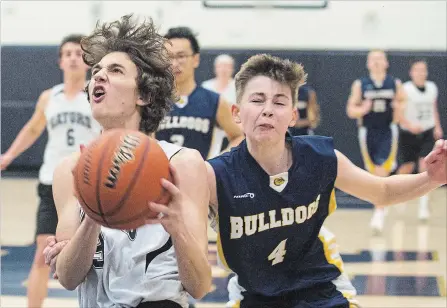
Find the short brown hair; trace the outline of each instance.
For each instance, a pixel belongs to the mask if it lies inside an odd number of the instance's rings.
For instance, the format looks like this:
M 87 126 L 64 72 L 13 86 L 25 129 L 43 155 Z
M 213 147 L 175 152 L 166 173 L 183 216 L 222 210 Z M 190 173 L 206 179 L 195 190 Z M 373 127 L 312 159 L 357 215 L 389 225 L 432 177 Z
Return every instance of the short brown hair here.
M 127 15 L 118 20 L 110 23 L 98 24 L 92 34 L 82 39 L 81 46 L 84 52 L 83 57 L 85 63 L 90 66 L 97 64 L 106 55 L 112 52 L 125 52 L 135 64 L 137 68 L 138 74 L 136 82 L 139 94 L 147 104 L 141 108 L 141 116 L 140 131 L 147 133 L 154 133 L 167 112 L 171 109 L 172 103 L 175 99 L 174 95 L 175 89 L 174 76 L 171 67 L 171 63 L 167 55 L 167 51 L 164 45 L 166 40 L 158 34 L 154 26 L 152 19 L 146 20 L 139 24 L 132 19 L 132 15 Z
M 251 57 L 242 65 L 240 71 L 236 74 L 235 79 L 237 98 L 237 102 L 240 103 L 241 98 L 245 90 L 246 84 L 253 78 L 257 76 L 265 76 L 282 84 L 289 86 L 291 90 L 293 106 L 296 106 L 297 102 L 297 94 L 299 87 L 306 82 L 307 76 L 302 65 L 288 59 L 284 59 L 266 54 L 260 54 Z

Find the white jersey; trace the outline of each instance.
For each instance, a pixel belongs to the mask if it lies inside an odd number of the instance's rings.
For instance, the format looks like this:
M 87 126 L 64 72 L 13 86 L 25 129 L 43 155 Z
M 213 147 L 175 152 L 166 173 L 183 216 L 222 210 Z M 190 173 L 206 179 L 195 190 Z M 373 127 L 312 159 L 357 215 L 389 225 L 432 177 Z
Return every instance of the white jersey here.
M 80 145 L 86 145 L 99 135 L 101 128 L 99 124 L 93 119 L 90 105 L 87 99 L 86 93 L 80 92 L 73 100 L 67 100 L 64 94 L 64 85 L 60 84 L 52 87 L 49 100 L 44 112 L 47 124 L 48 140 L 44 151 L 43 164 L 40 169 L 39 176 L 39 180 L 42 184 L 51 185 L 55 168 L 63 158 L 79 150 Z
M 233 79 L 231 81 L 225 90 L 219 93 L 216 87 L 216 79 L 211 79 L 203 82 L 202 87 L 220 94 L 226 101 L 232 105 L 236 103 L 236 92 L 235 83 Z M 223 141 L 226 136 L 225 131 L 217 127 L 216 126 L 215 131 L 212 147 L 209 152 L 208 159 L 210 159 L 217 156 L 221 153 Z
M 177 303 L 183 307 L 188 307 L 188 296 L 181 283 L 179 275 L 176 254 L 170 236 L 160 223 L 155 225 L 146 225 L 130 231 L 124 231 L 102 227 L 92 267 L 89 271 L 84 282 L 78 288 L 78 296 L 80 308 L 109 307 L 134 307 L 143 302 L 169 300 Z M 170 160 L 178 152 L 183 148 L 161 140 L 159 143 Z
M 409 122 L 413 123 L 417 123 L 422 126 L 423 130 L 425 131 L 434 127 L 435 126 L 434 109 L 434 105 L 437 99 L 438 95 L 438 89 L 435 83 L 431 81 L 426 81 L 424 91 L 419 90 L 416 86 L 412 81 L 408 81 L 403 84 L 403 87 L 408 97 L 405 112 L 405 117 Z M 402 129 L 407 130 L 404 126 L 401 125 Z

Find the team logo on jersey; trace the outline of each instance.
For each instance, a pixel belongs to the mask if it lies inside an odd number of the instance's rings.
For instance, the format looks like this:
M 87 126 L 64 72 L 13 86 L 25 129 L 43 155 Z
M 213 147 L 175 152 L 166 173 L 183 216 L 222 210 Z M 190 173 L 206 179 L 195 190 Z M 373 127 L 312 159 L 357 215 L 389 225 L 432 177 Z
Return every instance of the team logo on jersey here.
M 275 178 L 273 182 L 275 186 L 280 186 L 285 183 L 285 179 L 282 177 L 278 177 L 280 178 Z

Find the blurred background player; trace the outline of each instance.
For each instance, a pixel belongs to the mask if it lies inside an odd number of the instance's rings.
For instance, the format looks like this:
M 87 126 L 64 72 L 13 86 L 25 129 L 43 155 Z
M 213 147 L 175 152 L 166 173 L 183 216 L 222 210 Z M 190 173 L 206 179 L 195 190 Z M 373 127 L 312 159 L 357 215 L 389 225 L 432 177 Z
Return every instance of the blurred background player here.
M 354 81 L 351 89 L 351 93 L 347 105 L 347 116 L 352 119 L 357 119 L 359 129 L 358 133 L 361 152 L 364 164 L 366 170 L 375 175 L 384 177 L 389 175 L 395 167 L 398 145 L 398 129 L 397 125 L 405 97 L 401 82 L 387 73 L 389 65 L 386 54 L 383 50 L 371 50 L 367 56 L 367 68 L 370 75 Z M 375 208 L 373 214 L 370 224 L 375 233 L 381 233 L 384 223 L 385 210 L 379 204 L 374 204 Z
M 428 69 L 426 61 L 422 59 L 417 59 L 411 63 L 409 74 L 412 80 L 403 83 L 403 88 L 407 96 L 407 102 L 400 122 L 399 145 L 399 161 L 400 165 L 397 174 L 408 174 L 413 172 L 416 164 L 418 165 L 418 172 L 424 172 L 426 168 L 423 158 L 430 152 L 434 145 L 435 141 L 443 137 L 443 131 L 441 125 L 437 106 L 438 92 L 437 85 L 432 81 L 427 80 L 428 74 Z M 428 205 L 428 194 L 419 198 L 419 210 L 418 215 L 421 220 L 428 219 L 430 215 Z
M 42 92 L 39 98 L 33 115 L 21 130 L 17 137 L 10 147 L 1 157 L 1 169 L 3 170 L 16 158 L 34 144 L 46 128 L 48 133 L 48 139 L 45 149 L 42 165 L 39 172 L 38 194 L 40 199 L 37 215 L 36 228 L 36 250 L 27 285 L 28 307 L 41 307 L 46 296 L 50 269 L 44 262 L 43 250 L 46 245 L 46 237 L 55 234 L 58 219 L 52 193 L 53 172 L 57 164 L 65 157 L 79 150 L 80 145 L 87 144 L 100 133 L 100 126 L 93 118 L 86 94 L 84 90 L 88 68 L 82 60 L 82 50 L 80 44 L 82 35 L 69 35 L 62 40 L 59 49 L 59 66 L 63 73 L 63 83 L 55 86 Z
M 171 57 L 175 79 L 177 96 L 181 98 L 175 103 L 171 112 L 165 117 L 156 134 L 157 140 L 164 140 L 182 146 L 198 150 L 204 159 L 210 158 L 220 153 L 222 144 L 218 144 L 215 135 L 218 128 L 222 128 L 229 140 L 229 146 L 239 143 L 242 138 L 242 131 L 234 122 L 231 115 L 231 106 L 221 95 L 197 85 L 195 78 L 195 70 L 200 64 L 200 49 L 198 41 L 189 27 L 177 27 L 169 29 L 165 37 L 169 41 L 166 45 Z
M 214 68 L 215 78 L 207 80 L 202 83 L 202 87 L 206 88 L 219 94 L 228 102 L 232 105 L 236 103 L 236 92 L 234 80 L 233 76 L 234 72 L 235 61 L 230 55 L 226 54 L 221 54 L 215 58 L 214 63 Z M 228 139 L 226 136 L 224 131 L 220 128 L 216 128 L 215 140 L 217 144 L 221 144 L 221 151 L 228 147 Z M 213 153 L 209 156 L 214 157 L 216 153 Z
M 317 100 L 316 92 L 313 88 L 306 84 L 298 88 L 298 99 L 297 108 L 299 117 L 294 127 L 289 128 L 289 132 L 290 132 L 292 136 L 305 135 L 314 135 L 314 130 L 318 125 L 320 121 L 320 109 Z
M 227 54 L 221 54 L 215 58 L 214 63 L 214 68 L 215 78 L 207 80 L 202 83 L 202 87 L 213 91 L 220 94 L 231 104 L 236 104 L 236 91 L 235 84 L 233 76 L 235 63 L 233 57 Z

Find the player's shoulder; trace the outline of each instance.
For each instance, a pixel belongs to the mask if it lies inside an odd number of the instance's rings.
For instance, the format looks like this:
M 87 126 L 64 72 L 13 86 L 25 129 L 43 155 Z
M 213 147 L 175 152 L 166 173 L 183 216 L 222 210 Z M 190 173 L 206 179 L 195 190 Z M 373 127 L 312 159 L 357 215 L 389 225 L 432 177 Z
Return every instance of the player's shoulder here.
M 161 146 L 167 155 L 170 161 L 174 166 L 181 167 L 187 165 L 191 167 L 204 165 L 204 161 L 199 151 L 189 148 L 183 147 L 164 141 L 159 141 L 160 146 Z
M 334 143 L 332 137 L 316 135 L 304 135 L 302 136 L 293 136 L 291 140 L 294 146 L 294 149 L 299 152 L 305 154 L 310 154 L 315 155 L 315 154 L 327 156 L 325 155 L 334 155 Z
M 220 170 L 227 170 L 227 171 L 231 170 L 236 166 L 239 161 L 239 160 L 238 156 L 241 150 L 245 143 L 245 140 L 235 147 L 231 148 L 231 150 L 224 152 L 219 155 L 207 160 L 207 161 L 215 170 L 219 169 Z
M 426 87 L 429 88 L 436 90 L 438 89 L 438 88 L 435 82 L 428 80 L 426 82 Z

